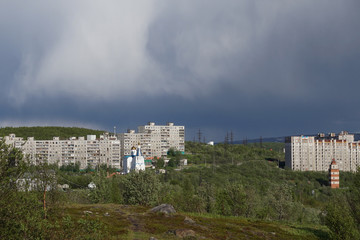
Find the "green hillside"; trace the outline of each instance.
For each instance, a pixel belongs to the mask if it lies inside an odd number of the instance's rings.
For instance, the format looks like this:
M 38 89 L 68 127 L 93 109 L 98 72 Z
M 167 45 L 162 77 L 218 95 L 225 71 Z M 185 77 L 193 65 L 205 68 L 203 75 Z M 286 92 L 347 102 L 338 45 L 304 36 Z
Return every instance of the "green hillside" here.
M 185 147 L 185 158 L 188 158 L 189 163 L 196 164 L 207 164 L 215 162 L 215 164 L 237 164 L 244 161 L 251 160 L 267 160 L 279 162 L 283 162 L 285 158 L 285 155 L 283 151 L 284 145 L 283 143 L 263 143 L 262 146 L 254 144 L 243 145 L 241 144 L 217 144 L 213 146 L 201 143 L 191 142 L 187 141 Z
M 149 239 L 153 237 L 160 240 L 179 239 L 255 239 L 271 239 L 275 240 L 288 239 L 303 239 L 312 240 L 329 238 L 328 229 L 321 225 L 292 224 L 280 222 L 275 222 L 252 220 L 239 217 L 229 217 L 206 214 L 199 214 L 178 212 L 174 214 L 167 215 L 159 213 L 152 213 L 148 207 L 123 205 L 117 204 L 74 204 L 65 206 L 62 212 L 64 218 L 71 227 L 71 223 L 85 222 L 93 228 L 86 232 L 80 228 L 73 228 L 68 232 L 63 220 L 56 230 L 56 227 L 49 236 L 52 239 L 62 239 L 65 233 L 69 240 L 80 236 L 86 239 Z M 186 237 L 179 234 L 182 232 L 191 235 Z
M 44 127 L 40 127 L 8 127 L 0 128 L 0 137 L 6 136 L 12 133 L 19 137 L 27 138 L 28 137 L 33 137 L 37 140 L 51 140 L 55 136 L 59 137 L 62 139 L 67 139 L 70 137 L 74 137 L 90 135 L 97 135 L 97 137 L 105 131 L 101 130 L 96 130 L 83 128 L 73 127 L 58 127 L 54 126 Z
M 186 153 L 170 150 L 168 154 L 169 164 L 164 167 L 164 158 L 155 163 L 156 168 L 124 175 L 111 173 L 115 169 L 107 169 L 105 164 L 93 170 L 88 168 L 81 172 L 77 166 L 59 167 L 55 165 L 40 164 L 35 166 L 23 161 L 22 153 L 0 141 L 0 235 L 0 239 L 16 239 L 18 235 L 25 239 L 149 239 L 153 236 L 157 239 L 179 239 L 177 232 L 187 232 L 193 235 L 182 239 L 360 239 L 360 219 L 359 215 L 360 203 L 360 172 L 341 172 L 341 189 L 331 189 L 328 185 L 328 172 L 301 172 L 279 167 L 284 160 L 283 144 L 258 145 L 218 144 L 212 146 L 200 143 L 186 142 Z M 64 138 L 78 135 L 97 134 L 93 130 L 74 128 L 65 128 L 53 127 L 53 133 L 50 127 L 37 128 L 10 128 L 11 132 L 23 137 L 30 136 L 45 139 L 56 135 Z M 12 184 L 23 176 L 31 176 L 54 187 L 47 191 L 44 185 L 38 189 L 26 191 L 16 191 Z M 150 208 L 165 203 L 172 204 L 178 213 L 168 216 L 148 212 Z M 183 157 L 189 160 L 187 166 L 179 165 Z M 95 183 L 96 189 L 87 187 L 90 182 Z M 12 131 L 24 129 L 28 131 Z M 191 218 L 190 223 L 185 217 Z M 159 170 L 165 168 L 165 172 Z

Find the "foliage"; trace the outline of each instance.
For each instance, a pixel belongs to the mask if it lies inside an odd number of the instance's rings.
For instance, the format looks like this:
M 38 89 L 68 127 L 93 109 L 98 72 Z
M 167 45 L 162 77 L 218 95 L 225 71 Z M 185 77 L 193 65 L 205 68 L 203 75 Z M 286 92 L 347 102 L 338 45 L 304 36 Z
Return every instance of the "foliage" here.
M 292 214 L 293 214 L 295 209 L 294 206 L 295 204 L 293 200 L 293 195 L 292 190 L 290 186 L 285 184 L 278 184 L 280 185 L 275 185 L 270 188 L 269 191 L 269 203 L 273 210 L 274 210 L 275 214 L 277 220 L 282 220 L 289 219 L 291 215 Z
M 62 165 L 60 168 L 61 171 L 72 172 L 80 172 L 80 162 L 79 164 L 78 162 L 74 164 L 72 163 L 66 165 Z
M 0 136 L 6 136 L 10 134 L 14 134 L 18 137 L 22 137 L 25 138 L 29 137 L 33 137 L 37 140 L 52 140 L 54 136 L 58 136 L 61 139 L 67 139 L 71 137 L 77 136 L 95 135 L 99 136 L 105 132 L 100 130 L 95 130 L 83 128 L 73 127 L 50 127 L 8 127 L 0 128 Z
M 158 195 L 160 183 L 157 177 L 154 172 L 148 171 L 144 171 L 136 172 L 134 171 L 124 177 L 122 185 L 124 201 L 127 204 L 132 204 L 145 205 L 150 206 L 158 202 Z
M 264 160 L 275 161 L 279 163 L 285 159 L 283 151 L 284 144 L 280 143 L 264 143 L 262 149 L 256 145 L 252 144 L 248 145 L 234 144 L 223 144 L 209 145 L 201 143 L 191 142 L 186 142 L 186 154 L 182 157 L 188 159 L 189 163 L 196 164 L 241 164 L 241 162 L 249 160 Z
M 179 151 L 174 150 L 176 149 L 170 148 L 167 154 L 168 159 L 169 157 L 169 162 L 167 163 L 167 167 L 173 168 L 179 166 L 180 164 L 180 159 L 183 158 L 183 154 Z
M 358 169 L 357 173 L 352 176 L 350 174 L 351 184 L 346 184 L 349 186 L 349 190 L 345 189 L 336 189 L 336 195 L 328 204 L 325 209 L 325 214 L 326 214 L 324 219 L 325 223 L 331 231 L 331 239 L 360 239 L 360 174 L 360 169 Z
M 331 231 L 331 239 L 338 240 L 344 240 L 359 239 L 360 237 L 357 227 L 348 205 L 345 199 L 340 197 L 337 197 L 328 204 L 326 208 L 326 212 L 325 223 Z
M 355 239 L 359 237 L 360 221 L 360 173 L 342 173 L 341 184 L 345 189 L 333 190 L 327 186 L 328 178 L 326 172 L 298 172 L 279 168 L 278 164 L 282 161 L 284 156 L 280 149 L 270 151 L 265 144 L 263 146 L 219 144 L 214 146 L 187 142 L 187 152 L 185 156 L 175 150 L 169 151 L 169 166 L 177 167 L 181 158 L 188 158 L 192 165 L 180 171 L 170 167 L 165 174 L 156 174 L 151 170 L 135 172 L 125 175 L 118 175 L 108 178 L 108 173 L 115 171 L 104 166 L 80 172 L 78 165 L 71 165 L 58 168 L 44 164 L 34 166 L 28 165 L 21 153 L 1 142 L 0 150 L 0 238 L 51 239 L 59 239 L 56 233 L 69 239 L 100 239 L 107 229 L 102 223 L 92 218 L 61 218 L 59 212 L 61 201 L 84 203 L 113 203 L 150 206 L 162 203 L 170 203 L 180 212 L 242 217 L 264 220 L 285 221 L 300 224 L 317 224 L 322 220 L 330 230 L 332 239 Z M 38 187 L 31 190 L 29 188 L 31 181 L 26 180 L 22 192 L 15 184 L 17 180 L 25 177 L 39 181 Z M 70 185 L 71 190 L 64 192 L 56 191 L 56 183 Z M 96 189 L 87 189 L 90 182 L 95 182 Z M 74 232 L 66 233 L 65 228 L 75 228 Z M 161 168 L 163 164 L 159 158 L 156 168 Z M 53 190 L 45 191 L 47 185 L 51 185 Z
M 167 173 L 160 176 L 161 186 L 159 197 L 159 202 L 166 202 L 171 204 L 181 211 L 192 212 L 217 214 L 231 216 L 238 216 L 262 219 L 286 221 L 305 223 L 320 223 L 319 215 L 321 210 L 332 197 L 333 193 L 327 185 L 327 173 L 317 172 L 296 172 L 278 168 L 276 162 L 270 162 L 262 160 L 250 160 L 245 161 L 238 165 L 226 164 L 214 166 L 197 166 L 186 168 L 181 171 L 168 170 Z
M 161 157 L 156 160 L 156 164 L 155 165 L 157 169 L 160 169 L 164 167 L 165 163 L 164 159 Z
M 2 141 L 0 143 L 0 239 L 31 239 L 40 238 L 47 223 L 47 214 L 52 215 L 56 214 L 57 203 L 60 198 L 56 191 L 54 175 L 51 169 L 47 164 L 41 164 L 38 166 L 31 166 L 17 149 L 11 148 Z
M 85 172 L 80 172 L 78 173 L 70 171 L 71 172 L 61 170 L 61 168 L 60 167 L 60 171 L 57 172 L 58 182 L 60 184 L 67 184 L 69 185 L 71 189 L 80 189 L 87 188 L 88 184 L 93 181 L 93 175 L 95 174 L 89 174 Z
M 93 219 L 87 216 L 77 219 L 72 218 L 69 214 L 58 219 L 53 223 L 51 222 L 43 222 L 43 229 L 38 239 L 52 239 L 57 240 L 68 239 L 81 240 L 85 239 L 92 240 L 97 240 L 104 239 L 108 238 L 106 226 L 98 219 Z
M 230 183 L 226 184 L 224 188 L 220 188 L 217 193 L 216 196 L 216 213 L 221 215 L 230 216 L 243 216 L 245 211 L 246 205 L 245 200 L 246 202 L 246 194 L 242 185 L 240 184 L 228 184 Z
M 165 215 L 151 212 L 148 207 L 129 205 L 103 204 L 90 205 L 86 204 L 75 204 L 66 206 L 63 210 L 69 222 L 69 226 L 63 232 L 59 227 L 59 232 L 53 233 L 67 239 L 82 239 L 78 236 L 85 236 L 82 232 L 77 229 L 77 222 L 81 219 L 103 223 L 102 226 L 95 224 L 97 230 L 95 231 L 91 228 L 89 235 L 96 239 L 97 233 L 101 232 L 102 239 L 151 239 L 151 238 L 172 240 L 181 239 L 174 234 L 174 229 L 190 229 L 196 232 L 196 237 L 191 239 L 273 239 L 286 240 L 284 239 L 303 240 L 328 239 L 327 228 L 321 225 L 293 224 L 247 219 L 239 217 L 230 217 L 204 213 L 177 213 L 169 215 Z M 183 220 L 188 217 L 195 221 L 195 224 L 190 224 Z M 81 215 L 86 210 L 94 213 L 86 216 Z M 64 221 L 59 219 L 59 226 L 63 227 Z M 58 239 L 61 237 L 57 237 L 52 239 Z
M 170 159 L 167 164 L 168 167 L 173 167 L 171 168 L 176 167 L 176 164 L 174 159 Z
M 69 219 L 57 220 L 61 215 L 61 206 L 63 206 L 63 193 L 58 191 L 56 177 L 57 170 L 56 166 L 49 165 L 45 163 L 41 163 L 38 165 L 30 165 L 27 160 L 18 150 L 7 145 L 2 141 L 0 141 L 0 238 L 5 239 L 103 239 L 102 232 L 103 227 L 101 222 L 89 219 L 80 219 L 76 221 Z

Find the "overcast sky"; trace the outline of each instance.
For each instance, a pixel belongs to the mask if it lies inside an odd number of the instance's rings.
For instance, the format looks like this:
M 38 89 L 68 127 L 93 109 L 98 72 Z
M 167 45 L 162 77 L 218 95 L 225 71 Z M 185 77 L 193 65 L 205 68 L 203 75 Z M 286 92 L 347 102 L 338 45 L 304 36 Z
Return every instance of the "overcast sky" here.
M 149 0 L 117 1 L 71 0 L 54 1 L 40 0 L 30 2 L 0 0 L 0 126 L 75 126 L 109 130 L 116 126 L 119 133 L 154 120 L 158 124 L 164 124 L 169 121 L 186 127 L 187 140 L 192 140 L 199 127 L 208 140 L 222 141 L 227 132 L 232 130 L 236 139 L 305 134 L 321 132 L 360 131 L 360 1 L 312 0 L 291 1 L 283 0 L 221 0 L 183 0 L 179 1 Z

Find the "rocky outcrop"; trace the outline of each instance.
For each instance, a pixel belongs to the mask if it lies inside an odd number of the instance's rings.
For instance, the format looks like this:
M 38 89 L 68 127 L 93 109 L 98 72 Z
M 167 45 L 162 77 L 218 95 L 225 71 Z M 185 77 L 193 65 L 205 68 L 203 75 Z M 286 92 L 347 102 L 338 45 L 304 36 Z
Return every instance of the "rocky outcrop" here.
M 181 238 L 190 237 L 195 237 L 196 235 L 195 231 L 194 231 L 190 229 L 177 229 L 176 231 L 175 229 L 175 234 L 176 236 Z
M 150 211 L 155 213 L 158 212 L 164 213 L 167 214 L 171 214 L 176 213 L 176 211 L 172 205 L 168 204 L 162 204 L 160 205 L 155 207 L 150 210 Z
M 195 224 L 195 221 L 192 219 L 188 217 L 185 217 L 184 222 L 184 223 L 191 224 Z

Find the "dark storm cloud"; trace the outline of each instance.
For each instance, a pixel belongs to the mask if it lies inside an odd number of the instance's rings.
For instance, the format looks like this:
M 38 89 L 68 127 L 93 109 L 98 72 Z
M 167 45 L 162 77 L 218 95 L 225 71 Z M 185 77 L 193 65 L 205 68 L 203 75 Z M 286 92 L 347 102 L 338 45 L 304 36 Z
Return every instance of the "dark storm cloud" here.
M 252 1 L 227 0 L 223 1 L 188 0 L 173 2 L 158 0 L 149 0 L 122 2 L 113 0 L 102 3 L 91 1 L 38 1 L 27 7 L 25 1 L 0 2 L 0 108 L 0 125 L 43 124 L 69 125 L 73 124 L 108 129 L 115 125 L 123 131 L 127 128 L 133 128 L 150 120 L 162 123 L 170 121 L 187 126 L 189 140 L 200 127 L 211 138 L 221 140 L 227 131 L 233 130 L 238 138 L 306 133 L 321 131 L 359 130 L 360 114 L 354 111 L 359 103 L 358 93 L 360 72 L 360 16 L 358 12 L 360 5 L 358 1 Z

